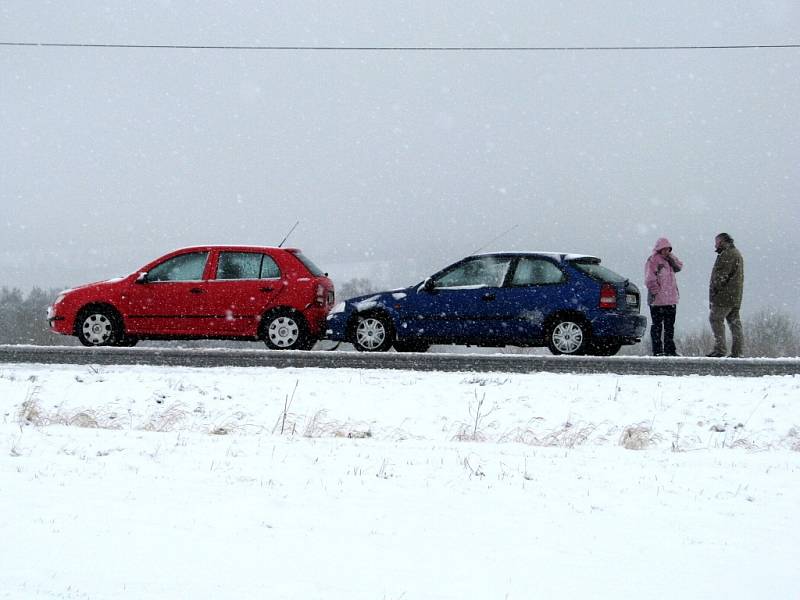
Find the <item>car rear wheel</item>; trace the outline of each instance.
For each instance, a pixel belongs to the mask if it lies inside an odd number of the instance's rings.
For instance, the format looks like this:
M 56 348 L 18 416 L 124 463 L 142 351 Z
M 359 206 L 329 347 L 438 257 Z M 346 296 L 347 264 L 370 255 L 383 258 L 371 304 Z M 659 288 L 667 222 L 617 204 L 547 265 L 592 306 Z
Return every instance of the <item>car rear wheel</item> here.
M 352 342 L 356 350 L 368 352 L 385 352 L 392 346 L 394 335 L 394 331 L 390 319 L 383 315 L 374 314 L 359 317 L 354 329 Z
M 583 321 L 576 318 L 566 318 L 555 321 L 548 330 L 548 346 L 552 354 L 557 355 L 584 355 L 590 342 L 588 328 Z
M 263 324 L 263 332 L 262 336 L 267 347 L 271 349 L 290 350 L 306 350 L 313 346 L 315 340 L 310 339 L 305 323 L 299 316 L 288 311 L 279 311 L 266 317 Z
M 123 332 L 121 324 L 112 310 L 105 308 L 96 308 L 83 311 L 79 316 L 76 329 L 79 340 L 84 346 L 91 347 L 117 345 L 123 337 Z

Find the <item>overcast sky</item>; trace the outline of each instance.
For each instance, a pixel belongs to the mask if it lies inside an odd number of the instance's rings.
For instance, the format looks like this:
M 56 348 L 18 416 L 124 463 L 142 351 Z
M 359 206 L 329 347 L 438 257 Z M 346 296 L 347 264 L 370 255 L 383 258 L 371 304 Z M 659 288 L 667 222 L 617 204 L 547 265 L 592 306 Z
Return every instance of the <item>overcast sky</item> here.
M 667 235 L 686 266 L 679 278 L 682 294 L 678 326 L 701 324 L 705 318 L 708 275 L 714 260 L 713 236 L 722 230 L 733 234 L 746 259 L 745 313 L 770 306 L 800 317 L 798 290 L 800 203 L 800 49 L 548 52 L 259 51 L 18 47 L 0 46 L 0 286 L 68 286 L 126 273 L 176 247 L 206 242 L 277 244 L 298 219 L 301 223 L 289 239 L 340 282 L 365 273 L 393 286 L 409 284 L 478 248 L 590 252 L 641 285 L 644 262 L 657 236 Z M 46 2 L 5 0 L 0 6 L 0 42 L 217 45 L 434 46 L 571 46 L 799 44 L 800 2 L 736 2 L 402 2 Z

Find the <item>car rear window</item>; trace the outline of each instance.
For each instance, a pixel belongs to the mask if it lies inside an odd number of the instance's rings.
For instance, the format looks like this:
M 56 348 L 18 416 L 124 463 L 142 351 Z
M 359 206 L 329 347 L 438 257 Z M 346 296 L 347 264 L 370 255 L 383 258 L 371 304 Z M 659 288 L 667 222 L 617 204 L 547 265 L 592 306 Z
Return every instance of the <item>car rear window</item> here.
M 325 275 L 325 272 L 318 267 L 300 251 L 296 251 L 291 253 L 300 260 L 303 265 L 316 277 Z
M 604 266 L 600 265 L 598 261 L 582 259 L 578 260 L 568 261 L 571 265 L 580 271 L 590 276 L 603 282 L 614 283 L 623 283 L 628 280 L 619 274 Z

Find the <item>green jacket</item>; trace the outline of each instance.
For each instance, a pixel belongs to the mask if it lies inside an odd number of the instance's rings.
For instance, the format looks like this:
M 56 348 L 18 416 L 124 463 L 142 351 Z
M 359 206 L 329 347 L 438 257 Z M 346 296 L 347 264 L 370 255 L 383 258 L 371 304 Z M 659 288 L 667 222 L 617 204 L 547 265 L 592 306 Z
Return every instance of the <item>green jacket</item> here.
M 711 305 L 739 308 L 741 306 L 743 289 L 744 271 L 743 258 L 740 251 L 731 243 L 719 253 L 711 273 L 709 289 L 709 300 Z

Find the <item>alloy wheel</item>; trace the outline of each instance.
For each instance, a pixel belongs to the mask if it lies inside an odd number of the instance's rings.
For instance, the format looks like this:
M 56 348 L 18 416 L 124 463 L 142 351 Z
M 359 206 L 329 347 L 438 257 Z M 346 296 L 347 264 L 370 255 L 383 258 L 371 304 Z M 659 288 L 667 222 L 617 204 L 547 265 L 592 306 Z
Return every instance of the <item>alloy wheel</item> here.
M 577 323 L 569 321 L 559 322 L 553 330 L 552 335 L 552 342 L 554 347 L 562 354 L 571 354 L 575 353 L 582 347 L 584 340 L 584 333 L 582 328 Z
M 356 341 L 358 345 L 367 350 L 378 350 L 386 339 L 387 333 L 384 323 L 379 319 L 372 317 L 367 317 L 359 321 L 356 330 Z

